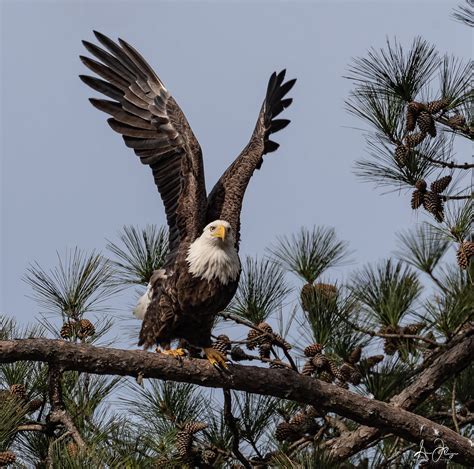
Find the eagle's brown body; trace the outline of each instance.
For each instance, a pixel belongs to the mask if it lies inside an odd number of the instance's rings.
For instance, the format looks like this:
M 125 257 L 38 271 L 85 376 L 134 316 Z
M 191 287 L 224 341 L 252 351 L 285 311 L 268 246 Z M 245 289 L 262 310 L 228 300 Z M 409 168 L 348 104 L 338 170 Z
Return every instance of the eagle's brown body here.
M 160 345 L 167 345 L 175 338 L 183 339 L 190 344 L 197 347 L 209 347 L 211 343 L 211 331 L 213 327 L 216 313 L 225 309 L 235 294 L 238 284 L 238 278 L 223 286 L 217 278 L 210 281 L 193 276 L 189 273 L 185 259 L 177 260 L 175 271 L 167 279 L 156 279 L 153 298 L 147 310 L 147 319 L 142 328 L 140 339 L 146 347 L 154 345 L 155 341 Z M 151 343 L 146 339 L 149 337 L 153 338 Z
M 142 162 L 151 168 L 155 182 L 164 204 L 169 231 L 169 253 L 163 269 L 150 282 L 152 296 L 143 321 L 139 344 L 149 347 L 157 343 L 168 343 L 174 339 L 183 339 L 196 346 L 206 347 L 210 345 L 211 330 L 216 314 L 228 305 L 237 288 L 238 273 L 228 281 L 222 282 L 218 277 L 205 279 L 190 273 L 187 258 L 190 245 L 201 236 L 206 225 L 215 220 L 225 221 L 232 230 L 233 248 L 236 260 L 235 264 L 240 272 L 237 253 L 239 244 L 240 216 L 245 190 L 254 171 L 260 168 L 264 154 L 275 151 L 279 145 L 269 139 L 270 135 L 286 127 L 290 120 L 275 118 L 293 101 L 285 96 L 296 80 L 284 81 L 285 71 L 271 75 L 262 107 L 249 143 L 220 178 L 209 195 L 206 192 L 201 148 L 180 108 L 151 67 L 135 49 L 121 39 L 116 43 L 100 33 L 94 32 L 103 49 L 87 41 L 83 42 L 86 48 L 97 60 L 80 56 L 83 63 L 103 79 L 89 76 L 80 76 L 85 83 L 112 100 L 91 99 L 91 103 L 100 110 L 112 116 L 108 121 L 112 129 L 122 134 L 126 145 L 133 149 Z

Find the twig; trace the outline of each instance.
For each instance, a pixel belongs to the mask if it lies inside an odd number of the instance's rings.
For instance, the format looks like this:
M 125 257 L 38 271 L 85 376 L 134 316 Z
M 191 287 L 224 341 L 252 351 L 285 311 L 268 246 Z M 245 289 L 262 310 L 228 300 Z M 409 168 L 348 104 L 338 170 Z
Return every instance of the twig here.
M 251 469 L 251 466 L 249 462 L 241 452 L 239 448 L 240 438 L 237 422 L 235 418 L 232 413 L 231 406 L 232 405 L 231 398 L 231 393 L 229 389 L 223 388 L 224 400 L 224 418 L 227 424 L 233 435 L 233 440 L 232 444 L 233 452 L 239 461 L 243 464 L 246 469 Z
M 35 431 L 44 432 L 46 429 L 46 425 L 39 423 L 29 423 L 27 424 L 19 425 L 16 430 L 16 432 L 20 432 Z
M 223 318 L 231 320 L 239 324 L 244 325 L 251 328 L 272 339 L 272 341 L 278 344 L 283 351 L 291 366 L 294 371 L 299 372 L 299 371 L 294 361 L 283 343 L 273 334 L 266 332 L 260 328 L 256 326 L 251 322 L 236 315 L 224 311 L 218 314 Z
M 49 396 L 51 407 L 49 418 L 52 423 L 61 423 L 71 435 L 79 448 L 83 449 L 86 445 L 80 434 L 68 413 L 66 412 L 63 401 L 61 385 L 61 371 L 57 365 L 50 364 L 48 373 L 49 377 Z
M 389 466 L 390 463 L 400 457 L 405 452 L 417 447 L 417 445 L 415 444 L 411 444 L 401 449 L 388 459 L 387 459 L 379 466 L 380 468 L 381 469 Z
M 452 392 L 451 407 L 451 412 L 453 423 L 457 433 L 460 433 L 459 423 L 458 422 L 456 414 L 456 406 L 455 408 L 456 400 L 456 377 L 453 382 Z
M 466 195 L 452 196 L 442 195 L 441 197 L 443 201 L 456 200 L 468 200 L 473 198 L 473 194 L 469 194 L 471 195 Z
M 464 163 L 455 163 L 452 161 L 449 162 L 430 157 L 418 151 L 419 152 L 416 152 L 418 156 L 420 156 L 424 159 L 432 163 L 440 166 L 444 168 L 455 169 L 462 169 L 467 170 L 473 168 L 474 168 L 474 164 L 470 164 L 466 162 Z

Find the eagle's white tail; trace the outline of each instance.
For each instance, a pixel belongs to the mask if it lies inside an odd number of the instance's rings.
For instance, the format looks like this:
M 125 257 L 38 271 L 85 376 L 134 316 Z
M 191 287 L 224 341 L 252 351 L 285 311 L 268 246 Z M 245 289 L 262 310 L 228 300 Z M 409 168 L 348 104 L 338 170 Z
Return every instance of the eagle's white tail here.
M 149 283 L 146 292 L 140 298 L 136 306 L 133 311 L 134 316 L 140 320 L 144 320 L 145 314 L 150 303 L 152 295 L 151 288 L 151 283 Z

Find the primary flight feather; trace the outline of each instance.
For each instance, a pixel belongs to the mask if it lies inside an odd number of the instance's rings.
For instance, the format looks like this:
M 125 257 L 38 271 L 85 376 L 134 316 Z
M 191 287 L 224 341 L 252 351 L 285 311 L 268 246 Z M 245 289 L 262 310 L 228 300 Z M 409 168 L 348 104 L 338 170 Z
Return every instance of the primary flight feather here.
M 236 291 L 241 269 L 238 253 L 240 234 L 240 216 L 245 190 L 254 171 L 260 168 L 265 154 L 275 151 L 279 145 L 270 139 L 271 135 L 287 126 L 290 120 L 276 118 L 293 100 L 285 97 L 297 80 L 285 81 L 285 70 L 270 77 L 265 98 L 249 143 L 223 174 L 210 193 L 206 194 L 201 148 L 180 108 L 148 63 L 132 46 L 120 39 L 116 43 L 101 33 L 93 32 L 103 48 L 83 40 L 84 46 L 96 59 L 81 56 L 82 62 L 100 78 L 83 75 L 79 76 L 86 84 L 111 99 L 89 99 L 95 107 L 111 116 L 107 121 L 113 130 L 121 134 L 127 147 L 132 148 L 143 164 L 149 165 L 164 205 L 169 232 L 169 252 L 164 267 L 152 274 L 147 291 L 137 304 L 136 313 L 144 316 L 138 344 L 148 348 L 157 344 L 166 348 L 174 338 L 190 346 L 203 348 L 211 363 L 223 363 L 222 357 L 211 348 L 211 331 L 216 314 L 226 308 Z

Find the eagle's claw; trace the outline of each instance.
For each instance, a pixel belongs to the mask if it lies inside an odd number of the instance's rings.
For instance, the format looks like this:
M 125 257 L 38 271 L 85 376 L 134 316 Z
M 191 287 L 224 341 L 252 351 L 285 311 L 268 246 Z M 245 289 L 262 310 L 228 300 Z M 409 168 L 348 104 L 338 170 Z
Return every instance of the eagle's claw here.
M 211 364 L 217 368 L 222 369 L 228 370 L 228 364 L 227 364 L 225 356 L 220 352 L 211 347 L 206 347 L 208 348 L 203 348 L 203 350 L 208 360 Z
M 176 348 L 178 349 L 164 350 L 165 351 L 157 350 L 160 353 L 179 359 L 184 356 L 186 356 L 186 351 L 182 348 Z

